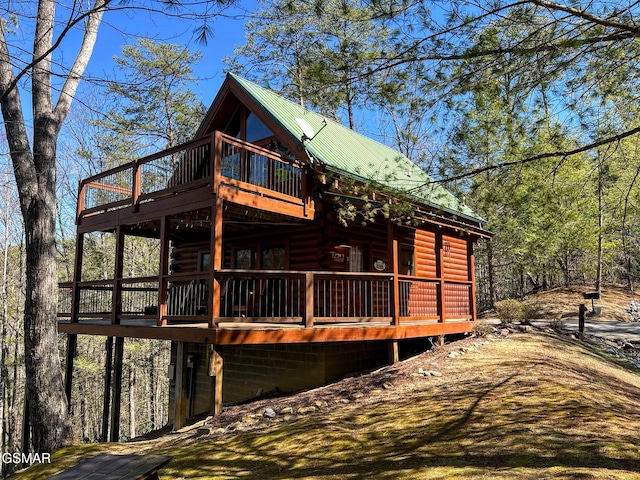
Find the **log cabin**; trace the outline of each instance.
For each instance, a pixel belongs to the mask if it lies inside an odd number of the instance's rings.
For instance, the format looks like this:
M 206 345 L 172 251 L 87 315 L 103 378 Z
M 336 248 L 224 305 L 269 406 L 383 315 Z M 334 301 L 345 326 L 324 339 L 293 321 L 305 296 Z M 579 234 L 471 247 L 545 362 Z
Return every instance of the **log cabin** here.
M 177 430 L 189 417 L 201 412 L 219 413 L 223 403 L 238 402 L 264 393 L 293 391 L 314 387 L 349 373 L 397 360 L 399 343 L 473 331 L 476 318 L 473 245 L 481 238 L 490 238 L 481 218 L 400 153 L 240 77 L 228 73 L 193 141 L 100 172 L 80 182 L 77 209 L 77 249 L 73 281 L 60 284 L 58 329 L 67 336 L 66 389 L 70 398 L 74 356 L 78 334 L 107 336 L 103 439 L 118 440 L 123 347 L 125 338 L 163 339 L 172 342 L 172 358 L 168 369 L 172 390 L 170 419 Z M 90 276 L 83 242 L 97 234 L 112 235 L 112 260 L 102 277 Z M 157 244 L 156 269 L 141 276 L 125 266 L 134 263 L 126 242 L 135 237 L 150 239 Z

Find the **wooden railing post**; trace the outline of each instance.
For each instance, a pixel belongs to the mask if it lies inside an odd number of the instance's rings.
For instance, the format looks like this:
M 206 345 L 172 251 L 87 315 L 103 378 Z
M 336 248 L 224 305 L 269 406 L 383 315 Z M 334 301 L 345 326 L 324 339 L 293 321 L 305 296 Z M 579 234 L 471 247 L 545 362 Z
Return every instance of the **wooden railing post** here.
M 213 193 L 217 195 L 218 193 L 218 188 L 220 184 L 221 177 L 222 163 L 222 139 L 220 131 L 215 131 L 213 137 L 212 162 L 212 179 L 213 177 L 212 185 Z
M 80 224 L 81 215 L 85 208 L 86 204 L 86 198 L 87 184 L 82 181 L 79 181 L 78 192 L 78 198 L 76 214 L 76 224 Z
M 469 279 L 471 283 L 469 291 L 469 308 L 471 316 L 471 321 L 476 321 L 477 316 L 476 303 L 475 273 L 475 269 L 474 252 L 473 244 L 470 240 L 467 244 L 467 252 Z
M 437 311 L 440 323 L 444 323 L 446 314 L 445 303 L 445 292 L 444 269 L 444 258 L 443 239 L 442 234 L 436 234 L 436 261 L 437 275 L 439 279 L 438 288 L 437 307 Z
M 137 160 L 133 162 L 132 171 L 132 201 L 133 211 L 136 212 L 139 206 L 139 199 L 141 192 L 141 165 Z
M 304 322 L 306 328 L 313 328 L 314 324 L 314 277 L 313 272 L 305 272 L 305 315 Z
M 400 308 L 399 275 L 399 261 L 398 242 L 395 238 L 392 242 L 392 250 L 393 272 L 393 283 L 392 324 L 397 326 L 400 322 Z

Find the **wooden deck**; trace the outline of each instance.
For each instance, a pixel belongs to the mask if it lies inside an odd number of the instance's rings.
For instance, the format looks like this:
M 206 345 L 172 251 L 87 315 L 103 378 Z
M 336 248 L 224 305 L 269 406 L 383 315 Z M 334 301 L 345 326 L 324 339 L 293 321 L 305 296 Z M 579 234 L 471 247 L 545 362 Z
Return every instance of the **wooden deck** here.
M 470 307 L 473 293 L 471 282 L 428 279 L 383 273 L 317 272 L 248 270 L 221 270 L 210 273 L 125 279 L 81 282 L 60 285 L 59 308 L 59 331 L 65 333 L 165 339 L 198 343 L 284 343 L 386 339 L 397 339 L 465 332 L 473 329 L 473 316 Z M 161 305 L 160 292 L 164 292 L 165 305 Z
M 204 324 L 186 324 L 178 326 L 157 326 L 151 321 L 130 321 L 117 325 L 111 324 L 109 320 L 92 319 L 71 323 L 67 321 L 59 321 L 58 326 L 59 333 L 95 335 L 130 338 L 140 338 L 169 340 L 192 343 L 201 343 L 221 345 L 297 343 L 312 343 L 381 340 L 397 340 L 469 332 L 473 331 L 475 322 L 460 320 L 443 324 L 436 322 L 407 324 L 396 326 L 374 324 L 336 324 L 316 326 L 309 328 L 297 325 L 238 323 L 230 323 L 220 322 L 218 328 L 211 328 Z
M 186 211 L 197 208 L 199 204 L 210 206 L 213 194 L 223 200 L 251 207 L 259 205 L 261 209 L 299 219 L 313 219 L 314 205 L 307 187 L 308 183 L 307 172 L 298 161 L 219 132 L 215 131 L 212 135 L 115 167 L 80 181 L 76 218 L 79 232 L 92 230 L 104 226 L 125 224 L 129 221 L 144 221 L 146 217 L 156 219 L 159 211 L 168 214 Z M 179 201 L 175 195 L 181 195 Z
M 285 220 L 298 226 L 313 226 L 315 207 L 310 170 L 298 161 L 216 131 L 211 135 L 106 171 L 81 181 L 77 211 L 78 249 L 73 282 L 59 284 L 59 330 L 64 333 L 162 339 L 209 344 L 313 342 L 412 338 L 472 331 L 475 318 L 475 295 L 473 277 L 473 252 L 468 239 L 446 237 L 446 233 L 422 233 L 415 239 L 415 257 L 423 270 L 420 276 L 399 274 L 399 241 L 393 237 L 393 227 L 389 226 L 376 252 L 386 258 L 386 272 L 310 271 L 224 268 L 223 224 L 235 226 L 236 237 L 243 227 L 239 225 L 250 210 L 252 218 L 278 225 Z M 99 231 L 116 233 L 112 279 L 84 280 L 82 272 L 84 234 Z M 159 275 L 124 279 L 123 261 L 125 235 L 154 237 L 160 241 Z M 170 259 L 170 244 L 194 242 L 194 235 L 203 240 L 212 263 L 204 270 L 198 270 L 198 260 L 183 270 L 174 270 L 176 259 Z M 319 251 L 308 250 L 297 254 L 318 259 Z

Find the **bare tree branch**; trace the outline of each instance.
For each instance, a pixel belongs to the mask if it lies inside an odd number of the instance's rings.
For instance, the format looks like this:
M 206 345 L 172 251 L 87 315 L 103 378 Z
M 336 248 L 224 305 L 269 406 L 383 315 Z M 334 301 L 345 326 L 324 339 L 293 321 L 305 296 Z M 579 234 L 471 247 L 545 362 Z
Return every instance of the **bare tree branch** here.
M 561 151 L 547 152 L 518 160 L 511 161 L 483 167 L 471 170 L 462 174 L 451 176 L 428 183 L 445 183 L 460 180 L 474 176 L 484 172 L 525 164 L 548 158 L 568 157 L 619 141 L 626 138 L 634 135 L 640 133 L 640 126 L 631 129 L 619 134 L 607 137 L 571 150 Z

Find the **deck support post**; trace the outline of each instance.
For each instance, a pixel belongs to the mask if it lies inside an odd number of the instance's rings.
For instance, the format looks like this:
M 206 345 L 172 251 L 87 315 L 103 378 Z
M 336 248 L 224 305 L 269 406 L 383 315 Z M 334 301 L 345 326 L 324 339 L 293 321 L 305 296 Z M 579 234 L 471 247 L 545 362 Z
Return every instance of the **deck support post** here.
M 396 363 L 399 362 L 399 344 L 397 340 L 390 340 L 389 339 L 388 344 L 389 364 L 391 365 Z
M 71 413 L 71 401 L 72 389 L 73 375 L 74 361 L 77 351 L 77 334 L 68 334 L 67 339 L 66 359 L 65 366 L 65 393 L 67 401 L 67 409 L 68 413 Z
M 112 293 L 112 301 L 111 324 L 120 324 L 120 316 L 122 312 L 122 282 L 124 259 L 124 252 L 125 230 L 124 226 L 120 225 L 116 228 L 116 250 L 115 254 L 114 281 Z
M 115 358 L 113 376 L 112 407 L 111 419 L 110 438 L 111 442 L 119 442 L 120 419 L 122 382 L 123 361 L 124 351 L 124 337 L 116 337 L 115 342 Z
M 188 342 L 177 342 L 176 368 L 174 399 L 174 416 L 173 431 L 181 429 L 186 425 L 188 406 L 187 390 L 188 380 L 187 358 L 188 354 Z
M 160 326 L 166 325 L 168 289 L 167 282 L 167 278 L 169 271 L 169 255 L 170 233 L 170 216 L 162 216 L 160 227 L 160 248 L 159 271 L 158 296 L 158 314 L 157 325 Z
M 222 410 L 223 380 L 223 362 L 222 349 L 220 345 L 210 345 L 209 350 L 209 375 L 211 379 L 210 410 L 210 414 L 214 416 L 219 415 Z
M 107 442 L 109 437 L 108 435 L 109 425 L 110 401 L 110 397 L 112 376 L 113 354 L 113 337 L 106 337 L 105 346 L 106 357 L 105 360 L 105 377 L 103 395 L 103 410 L 102 419 L 101 442 Z
M 211 267 L 211 273 L 210 278 L 212 279 L 211 286 L 211 307 L 209 323 L 210 328 L 216 328 L 215 320 L 220 317 L 221 291 L 220 278 L 215 274 L 222 268 L 223 260 L 222 258 L 223 250 L 222 236 L 223 232 L 223 223 L 224 201 L 219 195 L 216 195 L 215 209 L 212 213 L 212 223 L 210 245 Z
M 78 309 L 80 298 L 80 292 L 78 284 L 82 279 L 82 268 L 84 244 L 84 233 L 77 233 L 76 248 L 74 264 L 74 269 L 72 289 L 72 295 L 70 317 L 70 323 L 78 323 Z

